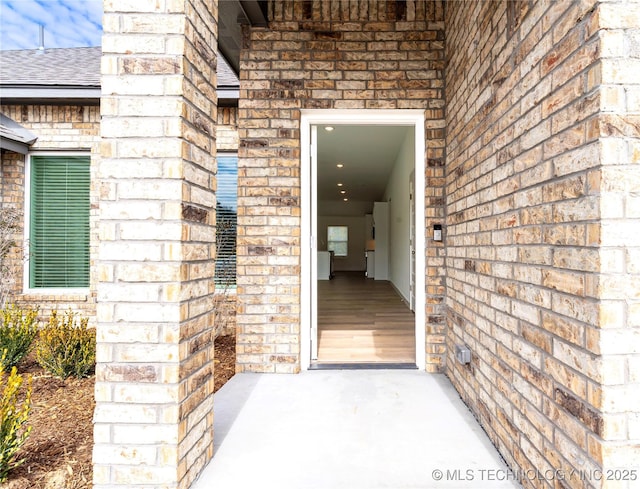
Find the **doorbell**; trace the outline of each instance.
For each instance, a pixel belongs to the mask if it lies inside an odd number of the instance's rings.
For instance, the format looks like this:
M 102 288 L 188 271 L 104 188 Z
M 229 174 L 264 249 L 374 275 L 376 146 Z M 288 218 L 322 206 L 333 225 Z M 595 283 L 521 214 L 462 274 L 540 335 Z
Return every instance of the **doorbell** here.
M 433 240 L 436 241 L 442 241 L 442 225 L 438 224 L 434 224 L 433 229 Z

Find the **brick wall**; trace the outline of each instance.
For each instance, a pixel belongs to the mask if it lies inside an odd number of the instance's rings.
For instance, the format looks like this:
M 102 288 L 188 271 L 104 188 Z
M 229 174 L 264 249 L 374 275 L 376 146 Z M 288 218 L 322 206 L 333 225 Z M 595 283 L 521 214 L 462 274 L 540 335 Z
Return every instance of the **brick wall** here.
M 280 1 L 269 3 L 269 29 L 255 28 L 246 30 L 241 60 L 239 119 L 238 282 L 237 353 L 239 371 L 296 372 L 300 367 L 300 109 L 424 109 L 426 130 L 426 226 L 443 219 L 444 149 L 444 8 L 441 1 L 355 1 L 347 2 L 314 0 L 307 2 Z M 443 247 L 430 242 L 427 251 L 427 332 L 426 347 L 428 371 L 440 371 L 444 366 Z
M 583 471 L 587 480 L 524 480 L 524 487 L 631 487 L 632 482 L 602 482 L 594 471 L 618 466 L 629 469 L 638 463 L 638 377 L 633 373 L 638 364 L 638 320 L 633 318 L 638 292 L 632 235 L 639 231 L 633 201 L 639 179 L 631 162 L 637 159 L 637 129 L 634 123 L 632 73 L 622 67 L 638 54 L 626 51 L 638 34 L 623 28 L 638 21 L 637 8 L 629 21 L 628 7 L 619 3 L 499 1 L 448 3 L 446 12 L 447 54 L 447 262 L 448 348 L 447 373 L 512 468 L 547 470 Z M 453 344 L 467 343 L 474 355 L 468 367 L 455 362 Z M 600 24 L 611 21 L 612 32 L 600 31 Z
M 2 105 L 0 111 L 34 133 L 38 139 L 31 147 L 31 151 L 85 151 L 91 155 L 91 173 L 93 178 L 99 157 L 100 121 L 100 111 L 98 106 L 12 105 Z M 91 286 L 88 294 L 23 294 L 23 263 L 20 252 L 16 250 L 13 274 L 15 278 L 14 294 L 12 300 L 20 304 L 26 304 L 40 308 L 40 318 L 46 321 L 52 310 L 64 311 L 70 309 L 90 318 L 92 323 L 95 315 L 95 286 Z M 25 156 L 15 153 L 2 153 L 2 163 L 0 167 L 0 205 L 12 207 L 24 215 L 25 189 Z M 90 222 L 91 230 L 91 276 L 95 277 L 95 254 L 97 246 L 97 188 L 92 185 Z M 16 236 L 16 243 L 23 243 L 24 237 L 22 232 Z
M 100 189 L 100 245 L 98 253 L 97 313 L 98 353 L 94 442 L 94 488 L 144 487 L 187 488 L 213 454 L 213 326 L 215 235 L 216 110 L 216 73 L 217 1 L 183 0 L 156 3 L 114 0 L 105 3 L 102 74 L 102 158 L 98 173 Z
M 601 63 L 596 74 L 601 84 L 599 89 L 601 114 L 592 130 L 600 137 L 601 167 L 599 176 L 601 225 L 599 230 L 601 274 L 593 285 L 600 299 L 599 310 L 599 329 L 586 338 L 590 348 L 602 358 L 602 390 L 595 393 L 603 413 L 602 442 L 593 441 L 594 451 L 601 454 L 603 466 L 609 469 L 635 468 L 640 474 L 640 240 L 640 135 L 640 2 L 619 2 L 601 3 L 594 13 L 590 28 L 594 30 L 599 29 Z M 636 487 L 636 481 L 629 483 L 628 487 Z
M 2 105 L 1 112 L 30 130 L 39 137 L 32 147 L 32 151 L 47 150 L 87 151 L 91 153 L 92 161 L 92 182 L 96 182 L 95 173 L 99 156 L 100 142 L 100 106 L 10 105 Z M 39 307 L 41 320 L 46 321 L 52 310 L 64 311 L 70 309 L 90 318 L 90 324 L 95 324 L 95 258 L 97 251 L 97 217 L 98 186 L 94 184 L 91 191 L 91 227 L 92 231 L 91 250 L 91 282 L 89 294 L 67 294 L 61 295 L 23 294 L 23 266 L 16 249 L 13 275 L 16 279 L 13 298 L 17 303 Z M 25 157 L 17 153 L 8 152 L 2 154 L 2 165 L 0 169 L 0 202 L 2 206 L 9 206 L 24 213 L 25 183 Z M 237 107 L 224 107 L 219 109 L 217 116 L 217 145 L 219 150 L 236 152 L 238 148 L 237 115 Z M 235 293 L 229 291 L 224 300 L 225 306 L 221 319 L 224 323 L 223 334 L 235 334 L 235 306 Z M 21 233 L 16 236 L 16 242 L 22 243 L 25 237 Z
M 237 152 L 239 143 L 238 140 L 238 107 L 218 107 L 217 126 L 217 147 L 218 151 Z

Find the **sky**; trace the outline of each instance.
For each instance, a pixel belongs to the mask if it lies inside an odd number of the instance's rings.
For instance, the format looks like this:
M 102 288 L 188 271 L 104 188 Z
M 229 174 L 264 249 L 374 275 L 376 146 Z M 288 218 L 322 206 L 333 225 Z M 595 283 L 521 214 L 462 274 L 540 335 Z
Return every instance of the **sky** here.
M 0 0 L 0 50 L 35 49 L 39 48 L 39 25 L 45 25 L 44 43 L 46 48 L 80 47 L 97 46 L 101 45 L 103 0 Z

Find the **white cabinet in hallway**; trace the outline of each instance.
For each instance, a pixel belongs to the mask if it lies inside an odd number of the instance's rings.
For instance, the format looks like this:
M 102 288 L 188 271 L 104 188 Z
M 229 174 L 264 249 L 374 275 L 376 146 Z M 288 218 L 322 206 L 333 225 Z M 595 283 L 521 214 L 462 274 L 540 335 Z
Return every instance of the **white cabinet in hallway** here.
M 318 280 L 328 280 L 332 278 L 333 274 L 333 252 L 329 251 L 317 251 L 317 258 Z

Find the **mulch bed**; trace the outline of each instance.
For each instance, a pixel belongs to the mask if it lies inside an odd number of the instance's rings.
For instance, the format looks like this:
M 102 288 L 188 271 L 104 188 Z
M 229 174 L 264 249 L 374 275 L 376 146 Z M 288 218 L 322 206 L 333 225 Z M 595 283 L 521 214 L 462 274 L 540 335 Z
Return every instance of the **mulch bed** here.
M 215 340 L 214 365 L 214 392 L 220 389 L 235 373 L 236 351 L 236 344 L 235 335 L 229 335 L 225 336 L 220 336 Z
M 32 407 L 29 420 L 32 430 L 22 449 L 22 455 L 25 459 L 24 463 L 10 474 L 9 481 L 1 486 L 5 489 L 92 489 L 92 462 L 94 394 L 95 377 L 80 379 L 71 378 L 63 380 L 50 376 L 29 356 L 19 366 L 19 372 L 32 375 Z M 235 373 L 235 336 L 219 336 L 215 342 L 214 392 L 223 386 Z

